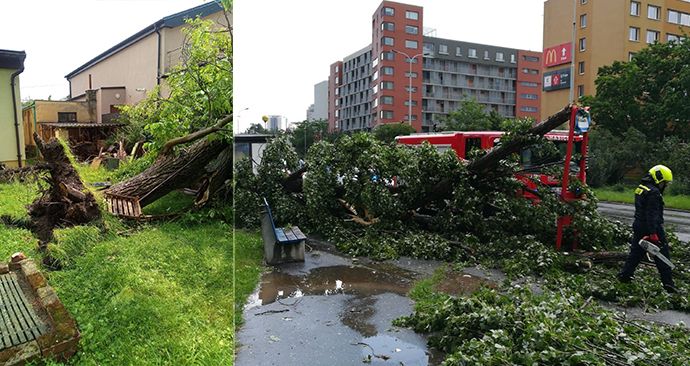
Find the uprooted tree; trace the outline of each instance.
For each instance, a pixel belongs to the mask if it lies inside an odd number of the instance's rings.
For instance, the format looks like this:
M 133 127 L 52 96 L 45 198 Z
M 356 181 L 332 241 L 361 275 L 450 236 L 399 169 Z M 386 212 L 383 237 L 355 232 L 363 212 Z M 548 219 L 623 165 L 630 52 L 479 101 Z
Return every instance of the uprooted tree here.
M 196 205 L 202 205 L 211 201 L 213 197 L 222 193 L 231 193 L 232 161 L 232 56 L 231 41 L 232 33 L 229 23 L 223 26 L 207 21 L 198 19 L 188 22 L 185 32 L 185 41 L 181 52 L 183 62 L 168 73 L 165 80 L 170 94 L 164 97 L 160 88 L 153 90 L 145 100 L 135 106 L 124 108 L 123 115 L 128 123 L 123 135 L 137 138 L 150 137 L 146 144 L 150 154 L 155 156 L 154 162 L 138 174 L 111 187 L 106 193 L 138 199 L 141 206 L 145 206 L 176 189 L 194 186 L 197 190 Z

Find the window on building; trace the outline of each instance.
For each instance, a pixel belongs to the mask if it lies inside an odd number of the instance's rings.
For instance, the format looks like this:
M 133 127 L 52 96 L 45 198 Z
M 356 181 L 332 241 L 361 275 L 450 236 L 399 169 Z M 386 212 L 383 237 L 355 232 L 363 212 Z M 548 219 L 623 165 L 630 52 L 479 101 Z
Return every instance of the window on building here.
M 524 61 L 533 62 L 539 62 L 539 57 L 528 55 L 523 55 L 523 59 Z
M 633 61 L 631 60 L 635 57 L 636 53 L 630 52 L 628 56 L 629 56 L 628 59 L 628 61 Z
M 534 82 L 522 81 L 520 83 L 521 86 L 530 87 L 538 87 L 538 83 Z
M 630 6 L 630 14 L 633 16 L 639 16 L 640 14 L 640 6 L 641 8 L 640 2 L 636 1 L 631 1 Z
M 580 52 L 584 52 L 586 49 L 586 38 L 580 38 L 579 41 L 579 50 Z
M 585 63 L 586 62 L 582 61 L 578 63 L 578 70 L 579 74 L 584 74 L 585 72 Z
M 529 112 L 534 113 L 538 112 L 538 108 L 536 107 L 527 106 L 523 106 L 519 109 L 523 112 Z
M 377 80 L 379 76 L 379 72 L 378 70 L 374 72 L 372 76 L 372 80 Z
M 495 60 L 499 62 L 504 62 L 504 56 L 503 52 L 496 52 L 496 56 Z
M 584 85 L 578 85 L 577 89 L 578 91 L 578 97 L 582 97 L 584 94 Z
M 382 10 L 381 14 L 387 16 L 393 16 L 394 14 L 394 9 L 389 7 L 383 7 Z
M 381 104 L 388 105 L 392 105 L 393 103 L 393 97 L 391 96 L 383 96 L 379 99 L 381 99 Z
M 417 49 L 418 47 L 418 42 L 416 41 L 410 40 L 406 40 L 405 43 L 405 47 L 408 48 L 413 49 Z
M 417 92 L 417 88 L 416 87 L 412 87 L 406 86 L 405 89 L 408 92 L 416 93 Z
M 387 67 L 382 67 L 381 70 L 382 75 L 393 75 L 394 73 L 394 68 L 389 66 L 385 66 Z
M 374 98 L 372 103 L 372 107 L 374 108 L 378 107 L 379 103 L 379 98 Z
M 630 27 L 629 30 L 629 40 L 632 41 L 638 42 L 640 34 L 639 36 L 640 29 L 636 27 Z
M 582 28 L 586 28 L 587 24 L 587 14 L 583 14 L 581 15 L 580 16 L 580 27 Z
M 685 40 L 685 37 L 679 36 L 680 35 L 670 34 L 671 33 L 667 34 L 667 42 L 679 42 Z
M 419 15 L 417 12 L 413 11 L 406 11 L 406 15 L 405 13 L 406 19 L 414 20 L 418 20 Z
M 339 95 L 340 93 L 340 88 L 335 88 L 335 95 Z
M 405 27 L 405 31 L 407 34 L 411 34 L 415 35 L 418 34 L 419 31 L 417 26 L 406 25 Z
M 649 19 L 658 20 L 660 19 L 660 16 L 661 8 L 657 6 L 649 5 L 648 6 L 648 17 Z
M 389 51 L 385 52 L 382 52 L 381 55 L 381 60 L 394 60 L 395 56 L 395 52 Z
M 416 121 L 417 119 L 417 115 L 412 115 L 410 119 L 409 117 L 410 116 L 406 114 L 405 117 L 406 122 L 407 120 Z
M 677 11 L 672 10 L 668 10 L 668 21 L 669 23 L 678 24 L 680 23 L 680 13 Z
M 404 104 L 405 106 L 409 106 L 410 105 L 410 101 L 409 100 L 405 100 Z M 413 106 L 417 106 L 417 101 L 413 100 L 412 101 L 411 105 Z
M 523 68 L 522 71 L 524 74 L 528 74 L 537 75 L 539 72 L 539 70 L 527 68 Z
M 685 13 L 681 13 L 680 16 L 680 23 L 681 25 L 690 26 L 690 14 Z
M 424 54 L 433 54 L 434 50 L 434 45 L 430 43 L 424 43 L 423 46 L 423 50 Z
M 381 24 L 381 28 L 382 30 L 393 31 L 395 30 L 395 24 L 391 22 L 384 22 Z
M 382 37 L 381 42 L 383 45 L 387 45 L 392 46 L 394 45 L 394 39 L 391 37 Z
M 448 54 L 448 46 L 444 44 L 440 44 L 439 47 L 439 54 Z
M 511 54 L 510 58 L 510 62 L 512 63 L 516 63 L 516 56 L 515 54 Z
M 57 113 L 58 117 L 58 122 L 62 123 L 77 122 L 77 113 L 75 112 L 59 112 Z
M 380 118 L 383 119 L 392 119 L 393 117 L 393 111 L 386 110 L 382 110 L 380 113 Z
M 418 74 L 415 72 L 411 72 L 411 74 L 408 70 L 408 72 L 405 72 L 405 77 L 412 78 L 417 78 Z
M 523 99 L 533 100 L 537 100 L 538 99 L 538 95 L 536 94 L 522 94 L 519 96 Z
M 458 56 L 462 56 L 462 52 L 461 47 L 456 47 L 456 51 L 455 55 Z
M 477 58 L 477 50 L 473 48 L 469 48 L 468 51 L 468 57 L 473 58 Z
M 379 61 L 378 56 L 376 59 L 375 57 L 372 61 L 372 68 L 374 68 L 378 65 Z
M 381 89 L 384 90 L 390 90 L 394 89 L 394 82 L 390 81 L 382 81 L 381 84 Z
M 580 3 L 583 5 L 587 3 L 587 0 L 580 0 Z
M 487 50 L 485 50 L 484 53 L 484 58 L 485 60 L 489 60 L 490 59 L 489 55 L 489 51 Z
M 659 39 L 660 32 L 652 30 L 647 30 L 646 37 L 646 43 L 651 44 L 657 42 Z
M 379 84 L 375 84 L 372 89 L 372 94 L 377 94 L 379 90 Z

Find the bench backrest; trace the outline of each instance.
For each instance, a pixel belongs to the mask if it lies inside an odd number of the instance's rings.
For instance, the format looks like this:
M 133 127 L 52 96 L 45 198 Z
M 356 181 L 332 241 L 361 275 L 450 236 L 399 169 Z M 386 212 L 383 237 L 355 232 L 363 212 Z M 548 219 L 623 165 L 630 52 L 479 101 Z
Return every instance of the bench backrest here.
M 265 207 L 266 210 L 273 229 L 275 232 L 276 226 L 275 228 L 275 224 L 270 207 L 265 197 L 263 199 Z

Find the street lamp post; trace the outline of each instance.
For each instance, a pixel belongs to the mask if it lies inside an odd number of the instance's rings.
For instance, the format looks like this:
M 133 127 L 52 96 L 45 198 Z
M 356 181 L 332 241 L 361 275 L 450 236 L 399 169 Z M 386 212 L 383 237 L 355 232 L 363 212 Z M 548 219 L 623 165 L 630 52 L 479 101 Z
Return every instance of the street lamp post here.
M 416 57 L 425 55 L 424 51 L 411 57 L 404 52 L 396 50 L 392 51 L 398 53 L 408 58 L 407 59 L 409 64 L 409 71 L 408 76 L 409 80 L 408 93 L 408 123 L 412 124 L 412 71 L 412 67 L 413 61 Z
M 240 125 L 240 114 L 245 111 L 249 109 L 249 107 L 247 107 L 241 110 L 237 113 L 237 122 L 236 133 L 239 133 Z

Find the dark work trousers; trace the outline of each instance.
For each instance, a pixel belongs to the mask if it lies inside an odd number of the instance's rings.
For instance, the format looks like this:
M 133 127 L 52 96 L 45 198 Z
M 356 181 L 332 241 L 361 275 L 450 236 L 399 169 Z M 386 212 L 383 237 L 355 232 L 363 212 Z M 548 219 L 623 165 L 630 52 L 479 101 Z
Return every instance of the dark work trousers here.
M 629 255 L 624 265 L 623 269 L 618 275 L 621 280 L 626 281 L 630 280 L 643 257 L 647 252 L 638 244 L 644 235 L 637 232 L 634 232 Z M 673 288 L 674 284 L 672 278 L 672 271 L 670 267 L 655 256 L 652 256 L 654 260 L 663 284 L 665 288 Z M 658 233 L 660 241 L 657 245 L 659 246 L 661 254 L 670 260 L 669 247 L 666 240 L 665 234 L 663 231 Z

